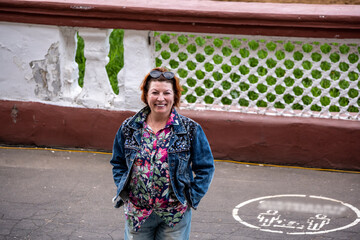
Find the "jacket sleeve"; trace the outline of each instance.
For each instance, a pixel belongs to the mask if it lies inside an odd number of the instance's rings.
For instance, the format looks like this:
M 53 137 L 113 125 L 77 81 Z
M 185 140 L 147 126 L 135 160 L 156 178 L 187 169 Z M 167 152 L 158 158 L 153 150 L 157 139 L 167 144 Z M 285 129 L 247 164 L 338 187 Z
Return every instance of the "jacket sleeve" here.
M 123 124 L 118 131 L 115 137 L 113 145 L 112 156 L 110 163 L 112 166 L 113 179 L 117 188 L 117 193 L 113 200 L 115 202 L 119 195 L 120 189 L 120 183 L 124 175 L 128 170 L 128 166 L 127 166 L 125 157 L 124 146 L 125 138 L 124 140 L 123 130 L 124 124 Z M 120 204 L 119 202 L 116 204 Z
M 214 175 L 215 168 L 214 163 L 214 159 L 211 151 L 210 146 L 203 130 L 199 124 L 195 129 L 194 137 L 193 137 L 191 154 L 192 164 L 192 169 L 195 175 L 194 179 L 191 184 L 191 195 L 192 207 L 196 209 L 200 201 L 204 196 L 208 190 Z

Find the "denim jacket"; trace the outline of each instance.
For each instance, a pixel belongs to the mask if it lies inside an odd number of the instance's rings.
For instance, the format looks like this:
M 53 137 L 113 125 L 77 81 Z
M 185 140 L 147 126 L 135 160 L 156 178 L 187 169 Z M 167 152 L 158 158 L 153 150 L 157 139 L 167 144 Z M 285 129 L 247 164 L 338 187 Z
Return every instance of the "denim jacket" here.
M 196 209 L 201 199 L 207 191 L 212 180 L 215 168 L 214 161 L 208 141 L 200 125 L 191 119 L 178 114 L 175 109 L 175 113 L 180 121 L 179 125 L 174 125 L 168 150 L 168 159 L 171 185 L 178 200 L 183 204 L 187 204 Z M 140 112 L 124 121 L 117 133 L 115 137 L 113 148 L 113 153 L 110 162 L 113 167 L 113 178 L 117 189 L 117 193 L 113 200 L 116 208 L 120 207 L 128 198 L 127 185 L 131 175 L 131 171 L 135 158 L 137 152 L 140 148 L 141 136 L 140 131 L 143 126 L 135 121 L 138 115 L 148 107 L 144 107 Z

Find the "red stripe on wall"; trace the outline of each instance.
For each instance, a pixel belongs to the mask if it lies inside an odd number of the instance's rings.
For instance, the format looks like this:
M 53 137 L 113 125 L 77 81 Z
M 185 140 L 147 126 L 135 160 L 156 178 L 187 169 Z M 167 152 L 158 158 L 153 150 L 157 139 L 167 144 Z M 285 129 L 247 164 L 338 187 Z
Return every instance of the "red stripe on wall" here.
M 181 110 L 180 113 L 193 119 L 202 125 L 210 143 L 215 158 L 262 163 L 338 169 L 360 170 L 360 123 L 356 121 L 322 119 L 310 118 L 283 117 L 211 111 L 199 111 Z M 34 102 L 0 101 L 0 143 L 4 144 L 31 145 L 53 147 L 86 148 L 104 150 L 111 150 L 114 137 L 122 122 L 135 112 L 123 111 L 111 111 L 99 109 L 93 109 L 64 107 Z

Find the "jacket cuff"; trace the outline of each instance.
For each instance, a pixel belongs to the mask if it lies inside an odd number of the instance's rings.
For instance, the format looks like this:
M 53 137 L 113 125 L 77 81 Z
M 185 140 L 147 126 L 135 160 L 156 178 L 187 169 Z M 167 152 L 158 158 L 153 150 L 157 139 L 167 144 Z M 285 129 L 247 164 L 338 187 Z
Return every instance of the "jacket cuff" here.
M 115 205 L 114 204 L 114 208 L 120 208 L 124 203 L 122 199 L 120 198 L 118 197 L 120 196 L 115 196 L 112 200 L 112 201 Z

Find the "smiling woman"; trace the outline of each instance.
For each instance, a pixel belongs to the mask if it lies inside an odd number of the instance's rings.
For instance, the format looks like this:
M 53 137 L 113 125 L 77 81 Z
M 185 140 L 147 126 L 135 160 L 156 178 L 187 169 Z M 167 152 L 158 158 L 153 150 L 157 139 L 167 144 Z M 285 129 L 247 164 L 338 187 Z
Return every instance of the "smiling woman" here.
M 151 81 L 167 82 L 171 84 L 172 85 L 172 89 L 174 96 L 174 107 L 179 107 L 182 88 L 179 80 L 175 75 L 174 73 L 170 72 L 165 68 L 164 68 L 159 67 L 154 69 L 148 74 L 146 76 L 142 82 L 140 88 L 142 92 L 141 99 L 147 106 L 148 104 L 148 95 Z
M 113 202 L 117 200 L 116 207 L 124 206 L 126 220 L 125 229 L 125 239 L 171 239 L 184 240 L 189 239 L 191 222 L 191 208 L 196 209 L 200 201 L 207 191 L 213 178 L 214 170 L 214 161 L 208 141 L 200 125 L 188 118 L 177 113 L 175 107 L 179 105 L 181 90 L 178 78 L 171 72 L 164 68 L 155 68 L 146 75 L 141 85 L 141 99 L 147 105 L 132 117 L 123 122 L 114 140 L 113 155 L 110 162 L 113 167 L 113 178 L 118 190 Z
M 158 68 L 151 71 L 147 77 L 143 81 L 141 88 L 143 91 L 143 95 L 142 95 L 144 103 L 150 108 L 150 112 L 147 118 L 147 122 L 149 126 L 156 133 L 161 129 L 165 127 L 167 121 L 173 106 L 178 106 L 179 104 L 178 97 L 175 105 L 175 93 L 179 93 L 180 91 L 173 82 L 179 82 L 175 77 L 174 73 L 170 72 L 163 68 Z
M 174 98 L 174 93 L 172 89 L 172 84 L 168 82 L 152 80 L 149 86 L 149 91 L 147 95 L 148 102 L 147 103 L 151 110 L 148 116 L 147 120 L 148 124 L 154 131 L 156 133 L 161 129 L 165 127 L 167 121 L 173 106 Z

